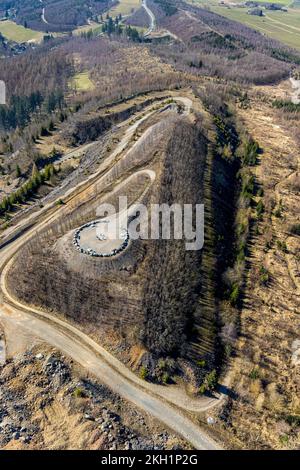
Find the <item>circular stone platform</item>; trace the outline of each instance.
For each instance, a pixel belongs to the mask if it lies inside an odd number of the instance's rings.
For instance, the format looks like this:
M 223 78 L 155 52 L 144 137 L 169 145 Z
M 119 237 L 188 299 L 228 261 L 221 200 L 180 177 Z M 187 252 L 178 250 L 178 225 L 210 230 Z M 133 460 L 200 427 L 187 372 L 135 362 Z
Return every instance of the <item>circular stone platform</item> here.
M 128 247 L 129 241 L 129 234 L 127 229 L 121 229 L 120 234 L 117 238 L 108 236 L 107 231 L 108 220 L 97 220 L 88 223 L 76 230 L 73 239 L 73 243 L 77 251 L 92 257 L 102 257 L 100 258 L 112 257 L 122 252 Z

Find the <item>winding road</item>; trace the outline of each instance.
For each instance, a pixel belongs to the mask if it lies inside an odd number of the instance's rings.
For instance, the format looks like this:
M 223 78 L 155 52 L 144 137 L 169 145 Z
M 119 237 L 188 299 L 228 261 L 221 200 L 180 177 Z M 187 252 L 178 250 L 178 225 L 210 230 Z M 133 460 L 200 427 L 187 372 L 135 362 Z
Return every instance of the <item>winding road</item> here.
M 49 24 L 45 17 L 45 7 L 42 8 L 42 12 L 41 16 L 42 22 L 46 23 L 44 24 Z M 43 0 L 40 0 L 40 2 L 43 6 Z
M 155 16 L 151 10 L 147 5 L 147 0 L 143 0 L 142 5 L 143 9 L 144 8 L 148 15 L 150 19 L 150 25 L 148 30 L 144 35 L 144 37 L 146 37 L 156 30 L 156 20 Z
M 42 17 L 41 15 L 42 20 L 45 24 L 49 24 L 45 17 L 45 8 L 43 8 L 42 13 Z
M 10 232 L 10 240 L 0 246 L 0 291 L 1 295 L 0 306 L 0 319 L 5 327 L 8 323 L 17 331 L 23 331 L 52 345 L 68 355 L 116 393 L 151 415 L 191 443 L 194 448 L 202 450 L 221 449 L 219 445 L 206 434 L 203 430 L 183 413 L 187 411 L 199 412 L 207 410 L 219 403 L 225 396 L 221 395 L 217 398 L 189 398 L 183 390 L 176 387 L 164 387 L 148 383 L 140 379 L 122 363 L 78 328 L 63 320 L 40 310 L 24 304 L 17 299 L 13 295 L 7 288 L 7 275 L 17 253 L 38 231 L 68 212 L 70 204 L 76 203 L 79 194 L 87 191 L 95 184 L 101 183 L 101 178 L 105 178 L 105 172 L 117 159 L 124 158 L 131 150 L 124 152 L 129 144 L 138 126 L 146 119 L 157 111 L 149 111 L 135 123 L 129 126 L 118 146 L 103 163 L 97 172 L 75 188 L 67 193 L 71 201 L 60 207 L 52 203 L 35 213 L 31 215 L 31 228 L 26 228 L 28 224 L 28 217 L 24 222 L 24 231 L 19 223 L 16 233 Z M 175 100 L 181 102 L 185 108 L 184 114 L 189 114 L 193 103 L 188 98 L 176 97 Z M 150 184 L 155 178 L 155 174 L 149 172 Z M 149 129 L 140 138 L 144 138 Z M 11 341 L 15 338 L 5 338 Z

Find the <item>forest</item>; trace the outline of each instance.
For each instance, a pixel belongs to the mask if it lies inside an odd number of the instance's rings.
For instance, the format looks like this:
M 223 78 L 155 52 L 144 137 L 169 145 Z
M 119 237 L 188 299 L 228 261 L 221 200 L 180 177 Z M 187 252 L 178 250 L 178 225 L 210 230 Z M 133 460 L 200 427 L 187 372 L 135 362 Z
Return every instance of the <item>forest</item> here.
M 87 24 L 87 20 L 93 17 L 95 18 L 114 4 L 114 1 L 108 0 L 43 0 L 42 2 L 39 0 L 0 0 L 0 15 L 4 17 L 6 16 L 16 21 L 17 23 L 29 28 L 47 32 L 51 32 L 70 31 L 81 25 Z M 42 15 L 44 7 L 44 17 Z

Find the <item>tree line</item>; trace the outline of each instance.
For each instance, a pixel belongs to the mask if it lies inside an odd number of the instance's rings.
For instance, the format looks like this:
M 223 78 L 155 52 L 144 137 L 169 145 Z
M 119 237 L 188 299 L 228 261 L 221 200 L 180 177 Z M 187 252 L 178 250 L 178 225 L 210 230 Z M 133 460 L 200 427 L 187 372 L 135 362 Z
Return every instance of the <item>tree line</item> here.
M 62 90 L 55 90 L 50 92 L 48 96 L 43 96 L 41 92 L 37 91 L 32 93 L 28 96 L 22 96 L 12 95 L 9 106 L 0 105 L 0 130 L 6 131 L 17 128 L 24 128 L 30 120 L 32 114 L 40 109 L 43 104 L 43 111 L 48 114 L 57 109 L 62 109 L 64 102 L 64 95 Z
M 12 193 L 8 196 L 3 199 L 0 204 L 0 216 L 4 216 L 7 213 L 13 209 L 14 205 L 24 203 L 33 196 L 44 183 L 50 180 L 53 175 L 57 173 L 56 172 L 55 166 L 51 164 L 46 166 L 44 170 L 40 171 L 36 170 L 32 177 L 16 191 Z M 18 176 L 22 176 L 19 167 L 17 167 L 16 171 Z
M 110 35 L 115 34 L 120 36 L 122 35 L 134 42 L 141 42 L 142 39 L 137 29 L 130 26 L 125 26 L 120 23 L 122 17 L 118 16 L 114 19 L 112 17 L 108 16 L 106 20 L 103 24 L 102 27 L 102 31 L 110 36 Z

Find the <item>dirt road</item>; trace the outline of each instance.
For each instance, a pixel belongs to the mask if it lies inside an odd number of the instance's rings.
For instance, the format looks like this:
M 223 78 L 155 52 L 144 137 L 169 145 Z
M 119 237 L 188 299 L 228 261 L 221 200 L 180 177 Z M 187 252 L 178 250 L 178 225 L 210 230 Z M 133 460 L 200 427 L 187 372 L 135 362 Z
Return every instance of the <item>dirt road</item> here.
M 300 104 L 300 80 L 297 80 L 293 78 L 290 78 L 291 83 L 293 91 L 292 94 L 291 99 L 292 103 L 297 105 Z

